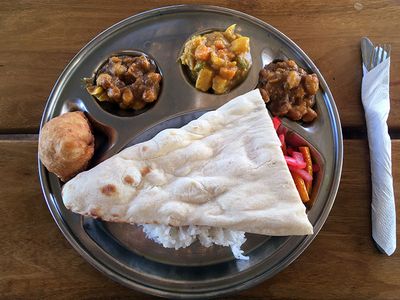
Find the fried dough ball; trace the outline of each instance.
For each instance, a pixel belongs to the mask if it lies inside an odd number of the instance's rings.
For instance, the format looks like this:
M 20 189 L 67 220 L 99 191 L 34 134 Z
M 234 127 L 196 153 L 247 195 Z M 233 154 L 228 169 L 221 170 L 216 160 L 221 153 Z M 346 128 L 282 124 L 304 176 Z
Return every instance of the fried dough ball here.
M 46 168 L 51 172 L 56 174 L 64 183 L 81 171 L 85 169 L 94 152 L 94 137 L 91 131 L 89 123 L 83 112 L 69 112 L 54 118 L 45 124 L 41 130 L 39 138 L 39 157 Z

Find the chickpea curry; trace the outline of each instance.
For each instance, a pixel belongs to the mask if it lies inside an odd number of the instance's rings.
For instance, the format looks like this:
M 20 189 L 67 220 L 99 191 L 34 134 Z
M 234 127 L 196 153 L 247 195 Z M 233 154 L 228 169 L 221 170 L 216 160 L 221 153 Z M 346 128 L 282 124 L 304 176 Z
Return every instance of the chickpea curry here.
M 191 77 L 195 83 L 196 89 L 206 92 L 211 91 L 217 94 L 223 94 L 229 91 L 243 81 L 246 77 L 251 66 L 251 62 L 249 38 L 241 35 L 235 32 L 236 23 L 228 27 L 224 32 L 216 31 L 202 35 L 193 36 L 184 46 L 183 53 L 180 58 L 181 63 L 187 66 L 190 72 Z
M 311 122 L 318 116 L 313 107 L 315 103 L 315 96 L 319 88 L 319 81 L 316 74 L 308 74 L 305 70 L 301 68 L 292 60 L 281 61 L 273 62 L 265 66 L 259 73 L 259 81 L 258 85 L 261 94 L 268 108 L 274 116 L 282 117 L 286 116 L 292 120 L 296 121 Z
M 95 83 L 89 81 L 87 85 L 87 91 L 99 101 L 105 101 L 118 104 L 120 108 L 138 110 L 142 109 L 149 103 L 156 101 L 158 97 L 160 88 L 160 84 L 162 77 L 157 71 L 156 64 L 143 55 L 141 56 L 134 56 L 123 55 L 110 57 L 107 63 L 98 71 Z

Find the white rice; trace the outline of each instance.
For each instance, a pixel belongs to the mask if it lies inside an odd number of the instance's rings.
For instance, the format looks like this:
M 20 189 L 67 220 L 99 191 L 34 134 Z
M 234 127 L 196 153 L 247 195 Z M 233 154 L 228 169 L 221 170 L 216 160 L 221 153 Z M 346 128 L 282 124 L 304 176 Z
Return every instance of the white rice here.
M 244 256 L 240 246 L 246 241 L 245 232 L 240 231 L 236 231 L 220 228 L 204 226 L 194 226 L 174 227 L 165 225 L 147 224 L 142 224 L 143 230 L 147 237 L 157 243 L 162 245 L 167 248 L 175 248 L 176 250 L 180 248 L 185 248 L 189 246 L 198 239 L 201 244 L 206 247 L 209 247 L 213 244 L 224 246 L 230 246 L 232 252 L 236 259 L 248 260 L 249 256 Z

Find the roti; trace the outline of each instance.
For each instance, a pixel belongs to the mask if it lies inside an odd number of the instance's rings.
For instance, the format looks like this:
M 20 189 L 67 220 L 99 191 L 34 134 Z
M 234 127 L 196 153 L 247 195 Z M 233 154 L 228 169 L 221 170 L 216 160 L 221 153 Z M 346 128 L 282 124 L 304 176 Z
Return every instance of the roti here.
M 64 185 L 62 193 L 65 206 L 74 212 L 108 221 L 136 224 L 160 224 L 174 226 L 194 225 L 216 227 L 267 235 L 304 235 L 313 233 L 313 228 L 307 217 L 305 207 L 300 198 L 286 163 L 272 122 L 258 88 L 230 101 L 216 110 L 206 113 L 199 118 L 178 129 L 167 129 L 160 132 L 152 140 L 129 147 L 90 170 L 81 173 Z

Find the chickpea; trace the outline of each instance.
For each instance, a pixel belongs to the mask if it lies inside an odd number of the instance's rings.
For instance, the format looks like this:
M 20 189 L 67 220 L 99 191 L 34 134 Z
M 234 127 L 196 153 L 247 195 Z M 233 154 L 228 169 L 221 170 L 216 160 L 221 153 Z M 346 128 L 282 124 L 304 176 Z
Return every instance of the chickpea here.
M 121 95 L 121 93 L 120 89 L 115 86 L 110 87 L 107 91 L 107 96 L 111 99 L 116 100 L 116 101 L 120 99 Z
M 157 99 L 157 94 L 155 88 L 153 87 L 149 88 L 147 88 L 143 93 L 143 97 L 142 97 L 145 102 L 152 102 Z
M 129 103 L 133 101 L 134 97 L 134 96 L 130 88 L 126 88 L 123 92 L 122 97 L 123 102 L 125 105 L 129 105 Z
M 308 108 L 306 114 L 304 114 L 303 118 L 302 118 L 304 122 L 310 122 L 314 120 L 317 116 L 317 114 L 312 108 Z
M 271 100 L 270 99 L 268 92 L 264 89 L 260 89 L 260 92 L 265 103 L 267 103 Z
M 110 58 L 110 61 L 113 63 L 121 63 L 121 59 L 119 57 L 115 56 L 114 56 Z
M 309 96 L 311 97 L 307 97 L 304 99 L 307 105 L 307 106 L 311 107 L 314 106 L 315 102 L 315 97 L 313 96 Z
M 118 63 L 113 66 L 113 72 L 116 76 L 121 77 L 122 77 L 127 70 L 127 68 L 123 65 L 120 63 Z
M 299 99 L 302 99 L 305 95 L 306 94 L 303 87 L 301 86 L 299 86 L 296 91 L 295 97 Z
M 110 88 L 112 83 L 112 79 L 111 75 L 110 75 L 106 73 L 102 73 L 98 75 L 96 81 L 96 85 L 103 87 L 105 89 L 106 89 Z
M 140 66 L 136 63 L 134 63 L 129 67 L 128 72 L 130 74 L 135 78 L 139 78 L 143 76 L 143 72 L 140 68 Z
M 152 73 L 148 73 L 145 80 L 146 85 L 152 85 L 157 84 L 159 83 L 161 79 L 161 75 L 157 73 L 151 72 Z
M 292 69 L 297 71 L 298 69 L 298 67 L 296 63 L 294 63 L 296 62 L 292 60 L 288 60 L 287 63 L 287 64 L 290 68 L 294 68 Z
M 301 78 L 297 72 L 292 70 L 293 71 L 289 71 L 287 78 L 287 80 L 288 88 L 291 89 L 296 87 L 300 84 Z
M 302 115 L 300 111 L 294 107 L 288 111 L 288 114 L 287 112 L 289 118 L 296 121 L 300 120 L 302 117 Z
M 149 71 L 150 66 L 150 62 L 145 58 L 147 57 L 141 56 L 139 58 L 139 63 L 140 67 L 142 67 L 145 71 Z
M 146 102 L 139 100 L 138 101 L 134 101 L 132 105 L 131 106 L 133 109 L 138 110 L 143 109 L 146 104 Z
M 305 77 L 305 81 L 304 83 L 306 91 L 311 95 L 315 95 L 318 89 L 319 85 L 319 81 L 316 75 L 314 74 L 310 74 L 312 75 L 306 75 Z
M 281 79 L 281 74 L 279 73 L 271 73 L 273 74 L 269 75 L 268 82 L 271 83 L 276 83 L 280 81 Z

